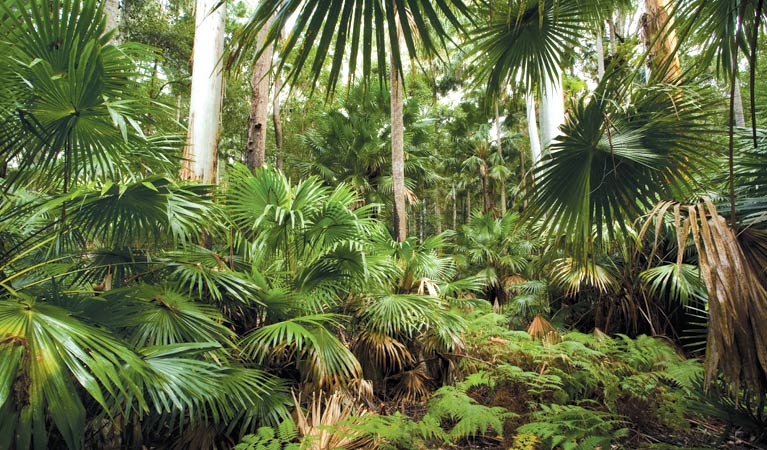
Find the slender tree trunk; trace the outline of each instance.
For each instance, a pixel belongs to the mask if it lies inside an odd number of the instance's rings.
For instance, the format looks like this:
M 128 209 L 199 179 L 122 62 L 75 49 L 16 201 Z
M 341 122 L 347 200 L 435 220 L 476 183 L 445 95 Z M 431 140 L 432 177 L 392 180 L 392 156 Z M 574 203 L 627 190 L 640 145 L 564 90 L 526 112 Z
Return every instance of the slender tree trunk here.
M 275 71 L 274 75 L 274 88 L 272 110 L 273 114 L 272 115 L 274 128 L 275 142 L 275 149 L 277 160 L 277 167 L 281 172 L 283 169 L 283 156 L 282 152 L 283 138 L 283 128 L 281 118 L 280 92 L 282 88 L 282 82 L 280 74 Z
M 740 83 L 736 81 L 734 88 L 734 99 L 733 99 L 735 126 L 741 128 L 745 128 L 746 126 L 744 110 L 743 101 L 741 95 Z
M 562 87 L 562 71 L 558 67 L 554 79 L 548 76 L 544 76 L 542 94 L 542 100 L 540 106 L 540 116 L 541 142 L 540 142 L 542 153 L 548 153 L 548 148 L 559 133 L 559 128 L 564 122 L 564 95 Z
M 181 173 L 182 179 L 194 179 L 206 184 L 213 184 L 217 182 L 217 151 L 222 98 L 223 75 L 221 69 L 221 58 L 223 54 L 225 14 L 225 4 L 221 4 L 215 11 L 211 11 L 214 6 L 218 4 L 218 0 L 197 0 L 195 18 L 196 25 L 193 52 L 193 63 L 189 121 L 188 126 L 187 143 L 184 149 Z
M 483 213 L 487 213 L 490 209 L 489 188 L 488 184 L 487 166 L 484 159 L 480 165 L 480 169 L 482 202 Z
M 427 209 L 427 200 L 424 195 L 421 205 L 420 223 L 419 232 L 419 242 L 424 242 L 425 232 L 426 221 L 425 220 Z
M 501 124 L 499 109 L 496 101 L 494 107 L 495 119 L 497 152 L 500 158 L 499 158 L 502 163 L 504 162 L 503 156 Z M 500 208 L 501 216 L 505 216 L 507 207 L 506 190 L 505 178 L 502 177 L 499 181 L 500 197 Z
M 394 211 L 393 211 L 395 239 L 400 242 L 404 242 L 407 237 L 407 214 L 405 200 L 404 153 L 404 130 L 402 77 L 392 58 L 391 63 L 391 78 L 390 82 L 391 90 L 390 100 L 391 118 L 391 131 L 392 171 L 394 202 Z
M 681 74 L 681 65 L 676 52 L 678 41 L 671 21 L 669 17 L 669 0 L 645 0 L 646 13 L 642 19 L 642 27 L 647 44 L 650 48 L 650 69 L 658 75 L 663 75 L 658 78 L 667 81 L 676 80 Z
M 536 118 L 535 103 L 535 99 L 532 93 L 528 93 L 525 98 L 526 100 L 526 107 L 531 153 L 531 167 L 534 167 L 540 159 L 541 155 L 541 144 L 539 138 L 539 134 Z
M 270 45 L 254 63 L 250 82 L 252 93 L 248 123 L 248 138 L 245 151 L 245 162 L 247 167 L 252 170 L 262 167 L 265 163 L 265 157 L 267 126 L 267 117 L 270 92 L 269 85 L 269 76 L 273 51 Z M 261 48 L 266 39 L 266 35 L 271 19 L 259 32 L 257 36 L 257 48 Z
M 604 76 L 605 72 L 605 59 L 603 43 L 603 33 L 601 24 L 597 31 L 596 39 L 595 44 L 596 42 L 597 63 L 598 81 L 601 81 Z
M 442 220 L 442 212 L 440 202 L 441 200 L 440 195 L 440 191 L 437 187 L 434 192 L 434 212 L 436 219 L 436 233 L 438 234 L 442 233 L 443 229 Z
M 453 184 L 452 193 L 452 230 L 456 231 L 457 227 L 457 194 L 455 186 Z
M 122 13 L 119 3 L 119 0 L 104 0 L 104 14 L 106 18 L 106 30 L 110 31 L 114 30 L 114 34 L 110 40 L 110 43 L 115 45 L 120 43 L 122 39 L 121 38 L 120 26 L 123 22 Z
M 472 201 L 471 194 L 470 190 L 467 189 L 466 196 L 466 211 L 464 223 L 468 223 L 472 213 Z
M 612 12 L 608 18 L 608 22 L 610 43 L 609 49 L 612 56 L 617 55 L 617 41 L 616 26 L 614 18 Z

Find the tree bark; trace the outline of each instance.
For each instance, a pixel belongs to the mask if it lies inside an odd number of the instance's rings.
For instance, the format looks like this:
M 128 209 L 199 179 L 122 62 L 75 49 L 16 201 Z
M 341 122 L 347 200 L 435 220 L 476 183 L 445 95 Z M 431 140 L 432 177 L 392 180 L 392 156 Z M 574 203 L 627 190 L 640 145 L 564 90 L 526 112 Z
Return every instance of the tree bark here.
M 743 102 L 741 94 L 740 83 L 736 81 L 734 88 L 734 112 L 735 126 L 741 128 L 745 128 L 746 126 Z
M 115 30 L 109 43 L 116 45 L 122 41 L 121 37 L 120 26 L 123 21 L 122 14 L 119 3 L 119 0 L 104 0 L 104 13 L 106 20 L 106 28 L 107 32 Z
M 497 101 L 494 106 L 497 150 L 499 156 L 499 160 L 503 163 L 503 157 L 501 125 L 500 115 L 499 111 L 498 104 Z M 505 179 L 501 178 L 499 181 L 501 216 L 505 216 L 507 207 L 506 204 L 506 190 Z
M 675 80 L 681 75 L 681 66 L 676 51 L 678 44 L 672 21 L 669 17 L 669 0 L 645 0 L 646 12 L 642 19 L 643 33 L 647 44 L 650 48 L 649 57 L 651 71 L 657 72 L 658 78 L 668 82 Z
M 404 153 L 404 129 L 402 76 L 391 58 L 391 78 L 390 82 L 391 88 L 390 100 L 391 118 L 391 140 L 392 162 L 392 177 L 394 200 L 394 223 L 395 239 L 400 242 L 404 242 L 407 237 L 407 214 L 405 200 Z
M 556 68 L 557 72 L 554 76 L 554 78 L 544 75 L 542 94 L 542 99 L 540 105 L 540 126 L 541 140 L 540 142 L 542 154 L 548 152 L 548 148 L 559 133 L 559 128 L 564 122 L 564 95 L 562 87 L 562 75 L 561 68 Z
M 247 167 L 252 170 L 262 167 L 265 163 L 266 136 L 267 132 L 268 103 L 270 98 L 269 77 L 273 50 L 270 45 L 260 56 L 253 65 L 250 83 L 252 89 L 252 93 L 248 123 L 248 137 L 245 152 L 245 162 Z M 257 36 L 257 48 L 261 48 L 266 40 L 266 36 L 271 20 L 259 32 Z
M 596 40 L 597 65 L 597 69 L 598 81 L 601 81 L 604 76 L 605 72 L 605 61 L 603 41 L 603 36 L 601 24 L 597 31 Z
M 217 182 L 217 152 L 221 111 L 223 78 L 221 60 L 223 54 L 225 15 L 225 3 L 214 11 L 210 10 L 220 2 L 216 0 L 197 0 L 195 16 L 195 30 L 190 108 L 187 139 L 187 143 L 184 150 L 180 176 L 184 179 L 194 179 L 206 184 L 213 184 Z
M 281 118 L 281 107 L 279 95 L 282 88 L 282 81 L 279 73 L 276 72 L 273 74 L 274 78 L 274 87 L 272 109 L 272 114 L 274 130 L 275 144 L 275 150 L 277 161 L 277 167 L 281 172 L 283 169 L 283 157 L 282 153 L 283 137 L 283 128 Z

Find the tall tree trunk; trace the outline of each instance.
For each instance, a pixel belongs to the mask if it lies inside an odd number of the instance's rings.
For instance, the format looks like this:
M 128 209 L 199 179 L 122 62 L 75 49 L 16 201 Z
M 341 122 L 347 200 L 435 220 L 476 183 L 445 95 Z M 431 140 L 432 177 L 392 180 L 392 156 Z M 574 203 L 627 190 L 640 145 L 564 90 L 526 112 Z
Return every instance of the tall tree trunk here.
M 405 200 L 404 153 L 404 131 L 402 75 L 391 58 L 391 78 L 390 82 L 391 88 L 390 102 L 391 116 L 391 140 L 392 162 L 392 177 L 394 200 L 394 211 L 393 211 L 395 239 L 400 242 L 404 242 L 407 237 L 407 214 Z
M 605 72 L 605 60 L 603 42 L 603 33 L 601 23 L 597 30 L 596 39 L 595 44 L 596 42 L 597 65 L 598 81 L 601 81 L 604 76 Z
M 736 81 L 734 88 L 734 99 L 733 99 L 735 126 L 741 128 L 745 128 L 746 126 L 744 110 L 743 101 L 741 95 L 740 83 Z
M 611 13 L 608 18 L 608 22 L 610 43 L 609 49 L 612 56 L 616 55 L 617 51 L 617 37 L 615 20 L 613 14 Z
M 541 155 L 541 146 L 539 138 L 535 107 L 535 99 L 533 93 L 529 93 L 525 95 L 526 104 L 526 108 L 531 152 L 531 168 L 535 166 L 540 159 Z
M 649 55 L 651 70 L 664 81 L 674 81 L 681 75 L 681 65 L 676 51 L 678 43 L 672 22 L 669 17 L 669 0 L 645 0 L 646 12 L 642 19 L 643 34 L 650 49 Z
M 480 171 L 481 182 L 482 206 L 483 207 L 482 212 L 486 214 L 490 209 L 489 189 L 488 182 L 487 166 L 484 160 L 483 160 L 479 167 Z
M 452 190 L 452 230 L 456 231 L 457 225 L 457 193 L 455 185 L 453 185 Z
M 280 92 L 282 88 L 282 81 L 279 73 L 276 72 L 273 74 L 274 78 L 274 86 L 272 110 L 272 114 L 274 129 L 275 145 L 275 149 L 277 161 L 277 167 L 281 172 L 283 169 L 283 156 L 282 152 L 283 138 L 283 128 L 281 118 Z
M 553 78 L 548 76 L 544 75 L 542 94 L 542 100 L 540 106 L 540 124 L 541 142 L 540 142 L 542 153 L 548 152 L 548 148 L 554 139 L 559 133 L 559 128 L 564 122 L 564 95 L 562 87 L 562 73 L 560 68 L 556 68 L 557 72 Z
M 192 79 L 187 142 L 184 150 L 180 176 L 184 179 L 194 179 L 206 184 L 213 184 L 217 182 L 217 153 L 222 97 L 223 75 L 221 69 L 221 58 L 223 54 L 225 14 L 225 3 L 212 12 L 214 6 L 219 4 L 219 0 L 197 0 L 195 16 L 196 25 L 194 38 Z
M 104 13 L 106 20 L 106 27 L 107 31 L 115 30 L 110 41 L 111 44 L 118 44 L 122 41 L 121 37 L 120 26 L 123 22 L 122 13 L 119 3 L 119 0 L 104 0 Z
M 252 92 L 248 124 L 248 137 L 245 152 L 245 162 L 247 167 L 252 170 L 262 167 L 265 163 L 268 103 L 270 98 L 269 79 L 273 50 L 270 45 L 260 56 L 253 65 L 250 83 Z M 257 36 L 257 48 L 261 48 L 266 39 L 266 34 L 271 23 L 271 19 L 259 32 Z
M 503 158 L 501 123 L 498 103 L 496 102 L 494 106 L 497 150 L 499 156 L 499 160 L 503 163 L 504 159 Z M 506 190 L 505 178 L 502 177 L 499 181 L 501 217 L 505 215 L 507 207 Z
M 439 187 L 434 192 L 434 212 L 436 219 L 436 233 L 438 234 L 442 233 L 443 229 L 442 218 L 442 212 L 440 202 L 441 200 Z

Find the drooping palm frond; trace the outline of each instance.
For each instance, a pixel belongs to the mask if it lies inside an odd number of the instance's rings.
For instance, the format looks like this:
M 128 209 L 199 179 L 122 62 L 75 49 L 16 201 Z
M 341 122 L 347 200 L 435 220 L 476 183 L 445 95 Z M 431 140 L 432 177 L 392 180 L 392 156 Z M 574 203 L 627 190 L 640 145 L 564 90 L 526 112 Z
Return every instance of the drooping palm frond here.
M 213 439 L 216 434 L 227 435 L 240 426 L 251 430 L 254 423 L 277 423 L 286 417 L 289 398 L 283 381 L 261 370 L 237 367 L 230 364 L 221 364 L 200 360 L 198 355 L 216 350 L 219 346 L 213 342 L 149 347 L 140 350 L 147 367 L 147 375 L 136 381 L 144 390 L 148 409 L 126 417 L 130 426 L 140 427 L 144 432 L 167 434 L 169 430 L 180 434 L 179 443 L 185 442 L 184 448 L 207 449 L 216 446 L 206 440 Z M 212 434 L 197 441 L 186 442 L 188 435 L 203 432 Z
M 101 296 L 105 301 L 96 301 L 101 309 L 109 309 L 109 315 L 103 318 L 103 322 L 114 329 L 123 329 L 130 342 L 136 347 L 179 344 L 189 342 L 214 342 L 229 346 L 233 345 L 234 334 L 222 324 L 223 318 L 219 312 L 209 305 L 196 303 L 186 295 L 169 285 L 152 285 L 144 284 L 107 292 Z
M 587 29 L 586 23 L 590 17 L 597 15 L 599 2 L 591 2 L 579 0 L 513 0 L 515 1 L 493 3 L 490 10 L 485 13 L 489 18 L 487 23 L 479 26 L 473 33 L 472 41 L 473 51 L 478 55 L 474 61 L 481 78 L 486 80 L 488 95 L 494 98 L 498 96 L 503 86 L 518 79 L 531 89 L 545 77 L 552 78 L 559 72 L 564 54 L 570 49 L 579 47 L 582 42 L 581 38 Z
M 348 57 L 349 73 L 354 77 L 360 68 L 363 80 L 368 80 L 373 70 L 374 48 L 380 82 L 384 80 L 389 61 L 386 55 L 390 53 L 395 68 L 401 73 L 404 53 L 400 39 L 400 34 L 409 55 L 416 56 L 422 54 L 419 47 L 427 53 L 434 53 L 451 36 L 443 23 L 443 17 L 457 30 L 463 30 L 461 19 L 472 18 L 469 9 L 462 0 L 447 0 L 436 2 L 413 0 L 398 2 L 375 0 L 342 0 L 322 1 L 294 0 L 286 1 L 268 0 L 261 3 L 251 19 L 235 36 L 231 62 L 243 63 L 249 49 L 253 47 L 259 30 L 268 26 L 268 33 L 257 53 L 277 42 L 290 17 L 297 14 L 297 18 L 290 34 L 280 52 L 285 55 L 295 55 L 295 62 L 287 76 L 295 82 L 305 66 L 311 63 L 310 70 L 314 85 L 324 69 L 329 55 L 333 55 L 331 60 L 328 93 L 332 92 L 338 82 L 344 62 Z M 287 62 L 283 59 L 280 64 L 280 70 Z M 314 58 L 310 61 L 310 56 L 315 49 Z M 418 38 L 420 46 L 416 45 Z
M 105 410 L 109 410 L 117 396 L 130 397 L 139 408 L 145 408 L 145 400 L 137 384 L 131 378 L 131 374 L 140 377 L 145 375 L 146 367 L 140 357 L 106 330 L 89 325 L 75 318 L 66 310 L 27 298 L 0 301 L 0 347 L 4 356 L 0 372 L 0 408 L 3 418 L 3 448 L 42 449 L 47 448 L 48 430 L 50 424 L 56 428 L 69 448 L 76 449 L 82 448 L 86 414 L 78 389 L 82 389 Z
M 301 316 L 258 328 L 245 336 L 241 343 L 242 354 L 262 364 L 276 358 L 294 362 L 302 368 L 304 377 L 313 380 L 319 387 L 326 384 L 335 385 L 343 385 L 359 377 L 361 371 L 359 363 L 354 356 L 327 327 L 340 327 L 339 316 L 332 314 L 316 314 Z

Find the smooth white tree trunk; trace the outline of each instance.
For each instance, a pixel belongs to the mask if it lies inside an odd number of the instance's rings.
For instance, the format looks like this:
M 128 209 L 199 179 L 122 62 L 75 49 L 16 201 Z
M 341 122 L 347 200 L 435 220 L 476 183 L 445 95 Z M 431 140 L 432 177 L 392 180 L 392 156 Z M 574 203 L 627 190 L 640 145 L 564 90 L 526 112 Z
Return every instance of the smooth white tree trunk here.
M 602 30 L 600 26 L 596 34 L 596 39 L 595 44 L 596 47 L 597 61 L 598 81 L 601 81 L 604 76 L 605 72 L 605 62 L 603 40 L 603 35 Z
M 565 121 L 564 95 L 562 87 L 562 74 L 561 70 L 552 78 L 544 75 L 541 104 L 539 105 L 540 111 L 540 124 L 541 140 L 540 142 L 542 154 L 548 153 L 548 148 L 559 133 L 559 128 Z
M 735 85 L 734 94 L 734 109 L 735 125 L 736 127 L 745 128 L 746 124 L 742 97 L 741 94 L 740 83 L 736 81 Z
M 535 100 L 533 93 L 529 93 L 525 95 L 526 104 L 526 108 L 528 124 L 528 131 L 530 140 L 531 156 L 531 167 L 534 167 L 536 163 L 540 160 L 541 154 L 541 147 L 539 139 L 538 129 L 536 117 Z
M 225 3 L 214 11 L 210 10 L 218 4 L 219 0 L 197 0 L 195 13 L 196 23 L 193 52 L 193 61 L 190 108 L 187 139 L 181 171 L 181 177 L 185 179 L 194 179 L 206 184 L 213 184 L 217 182 L 217 149 L 219 136 L 222 96 L 223 77 L 221 63 L 223 53 L 225 16 Z

